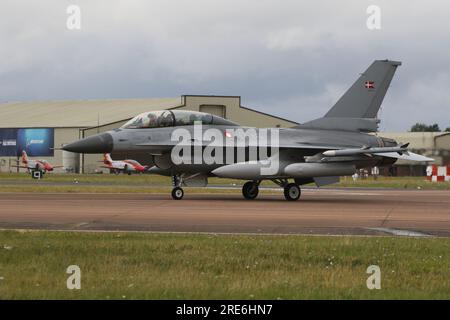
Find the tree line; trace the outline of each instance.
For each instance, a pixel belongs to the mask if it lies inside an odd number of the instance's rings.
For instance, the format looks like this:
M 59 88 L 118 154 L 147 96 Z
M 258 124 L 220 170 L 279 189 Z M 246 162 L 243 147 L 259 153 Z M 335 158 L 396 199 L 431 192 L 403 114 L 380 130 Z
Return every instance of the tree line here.
M 441 132 L 442 130 L 440 129 L 439 125 L 435 123 L 430 125 L 429 125 L 422 123 L 416 123 L 411 127 L 410 132 Z M 448 127 L 443 131 L 447 132 L 450 132 L 450 127 Z

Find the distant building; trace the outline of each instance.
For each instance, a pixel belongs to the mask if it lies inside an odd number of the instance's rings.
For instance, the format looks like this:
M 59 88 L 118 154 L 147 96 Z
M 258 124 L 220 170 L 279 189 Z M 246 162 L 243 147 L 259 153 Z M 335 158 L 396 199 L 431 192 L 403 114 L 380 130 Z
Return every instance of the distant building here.
M 450 165 L 450 132 L 405 132 L 399 133 L 381 132 L 377 135 L 393 139 L 400 143 L 410 142 L 409 149 L 413 152 L 435 159 L 434 165 L 435 164 L 439 166 L 446 165 Z M 392 168 L 386 168 L 380 173 L 384 175 L 398 175 L 403 176 L 407 175 L 416 176 L 425 176 L 427 164 L 403 160 L 399 160 Z

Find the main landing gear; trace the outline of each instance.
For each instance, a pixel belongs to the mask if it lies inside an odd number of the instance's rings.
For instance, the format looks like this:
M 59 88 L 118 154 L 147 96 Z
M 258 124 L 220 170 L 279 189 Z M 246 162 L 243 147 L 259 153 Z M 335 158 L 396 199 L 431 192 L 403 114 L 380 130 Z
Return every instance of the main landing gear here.
M 284 195 L 287 201 L 295 201 L 299 199 L 301 195 L 301 191 L 299 186 L 297 184 L 293 183 L 288 183 L 284 188 Z
M 301 195 L 301 190 L 298 184 L 294 183 L 290 183 L 285 179 L 274 179 L 272 181 L 284 189 L 284 195 L 287 201 L 295 201 L 299 199 Z M 242 188 L 242 192 L 245 199 L 252 200 L 256 198 L 258 194 L 259 190 L 259 185 L 261 181 L 249 181 L 244 184 Z
M 278 185 L 284 189 L 284 195 L 287 201 L 295 201 L 299 199 L 301 195 L 301 189 L 297 183 L 289 183 L 287 179 L 272 179 L 273 182 Z M 182 186 L 183 180 L 186 181 L 196 176 L 186 176 L 182 174 L 172 176 L 173 189 L 172 190 L 171 195 L 174 200 L 181 200 L 184 196 L 184 191 L 181 186 Z M 242 193 L 245 199 L 250 200 L 256 199 L 258 195 L 259 191 L 259 186 L 262 180 L 256 180 L 252 181 L 249 181 L 244 184 L 242 188 Z
M 242 192 L 245 199 L 250 200 L 252 200 L 256 198 L 259 192 L 259 187 L 260 181 L 249 181 L 244 184 L 242 188 Z

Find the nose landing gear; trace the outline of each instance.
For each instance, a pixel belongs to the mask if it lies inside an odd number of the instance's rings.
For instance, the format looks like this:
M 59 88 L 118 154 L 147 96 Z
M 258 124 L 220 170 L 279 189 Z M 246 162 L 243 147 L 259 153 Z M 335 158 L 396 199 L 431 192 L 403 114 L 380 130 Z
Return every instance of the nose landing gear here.
M 181 200 L 183 198 L 184 194 L 184 190 L 180 187 L 177 187 L 173 188 L 173 189 L 171 194 L 173 199 L 176 200 Z
M 183 198 L 184 194 L 184 190 L 181 188 L 182 180 L 181 176 L 173 176 L 172 178 L 172 182 L 174 187 L 172 190 L 172 191 L 171 195 L 174 200 L 180 200 Z

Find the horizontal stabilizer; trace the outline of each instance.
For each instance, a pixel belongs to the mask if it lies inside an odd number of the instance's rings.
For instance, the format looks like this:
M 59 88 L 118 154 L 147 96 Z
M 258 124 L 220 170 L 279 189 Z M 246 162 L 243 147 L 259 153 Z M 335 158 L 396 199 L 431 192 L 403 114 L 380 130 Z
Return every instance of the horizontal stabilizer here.
M 435 161 L 435 159 L 426 157 L 421 155 L 410 152 L 400 154 L 396 152 L 390 152 L 388 153 L 375 153 L 375 155 L 393 158 L 399 159 L 412 161 L 427 162 L 431 162 Z

